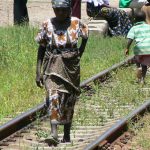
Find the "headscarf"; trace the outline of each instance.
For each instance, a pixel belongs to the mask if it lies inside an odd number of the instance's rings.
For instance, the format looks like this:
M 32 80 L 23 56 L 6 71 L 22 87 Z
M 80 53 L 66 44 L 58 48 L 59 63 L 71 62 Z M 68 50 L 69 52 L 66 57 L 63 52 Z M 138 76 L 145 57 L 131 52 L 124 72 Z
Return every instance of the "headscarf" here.
M 63 8 L 61 7 L 66 8 L 67 7 L 68 8 L 69 7 L 70 9 L 71 5 L 71 0 L 52 0 L 52 7 L 55 8 L 61 8 L 59 7 Z

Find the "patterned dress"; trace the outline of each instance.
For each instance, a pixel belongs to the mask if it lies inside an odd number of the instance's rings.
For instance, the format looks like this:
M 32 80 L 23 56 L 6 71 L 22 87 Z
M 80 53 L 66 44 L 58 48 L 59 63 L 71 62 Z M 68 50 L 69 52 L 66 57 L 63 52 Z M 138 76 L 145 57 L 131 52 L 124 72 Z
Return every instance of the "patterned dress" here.
M 86 39 L 88 38 L 88 26 L 81 23 L 79 19 L 75 17 L 71 17 L 66 19 L 64 25 L 58 24 L 56 18 L 50 19 L 43 23 L 39 33 L 36 38 L 36 41 L 40 44 L 46 47 L 46 50 L 44 58 L 43 67 L 43 77 L 45 86 L 47 93 L 47 104 L 49 108 L 49 113 L 52 124 L 63 124 L 71 122 L 73 115 L 75 102 L 80 92 L 80 66 L 79 62 L 80 62 L 81 53 L 77 45 L 79 37 Z

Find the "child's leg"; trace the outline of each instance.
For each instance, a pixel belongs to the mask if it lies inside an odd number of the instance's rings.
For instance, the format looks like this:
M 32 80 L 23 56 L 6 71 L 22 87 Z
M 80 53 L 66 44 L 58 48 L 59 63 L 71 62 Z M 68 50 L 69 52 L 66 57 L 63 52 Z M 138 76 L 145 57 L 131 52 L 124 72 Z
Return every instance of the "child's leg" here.
M 141 65 L 142 67 L 142 81 L 144 84 L 144 80 L 146 75 L 147 70 L 147 66 L 145 65 Z
M 139 81 L 140 83 L 142 76 L 142 71 L 141 64 L 137 62 L 136 63 L 137 69 L 136 74 L 138 83 Z

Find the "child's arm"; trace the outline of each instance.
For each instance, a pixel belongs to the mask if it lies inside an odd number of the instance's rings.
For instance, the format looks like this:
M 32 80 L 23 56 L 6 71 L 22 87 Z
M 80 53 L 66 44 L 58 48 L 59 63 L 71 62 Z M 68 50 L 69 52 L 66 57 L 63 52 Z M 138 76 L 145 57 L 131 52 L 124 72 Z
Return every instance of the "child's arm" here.
M 127 45 L 125 50 L 125 54 L 126 56 L 129 55 L 129 50 L 131 45 L 133 41 L 133 39 L 128 39 Z
M 43 62 L 44 55 L 46 50 L 46 47 L 44 47 L 40 45 L 38 49 L 37 55 L 37 59 L 36 72 L 36 83 L 38 87 L 42 88 L 43 84 L 43 79 L 41 73 L 41 69 Z

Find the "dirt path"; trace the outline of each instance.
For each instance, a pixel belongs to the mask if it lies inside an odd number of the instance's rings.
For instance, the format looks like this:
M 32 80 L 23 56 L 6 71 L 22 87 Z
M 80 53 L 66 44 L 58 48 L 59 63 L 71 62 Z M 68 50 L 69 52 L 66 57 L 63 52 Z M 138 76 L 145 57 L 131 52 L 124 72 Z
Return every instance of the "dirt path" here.
M 28 0 L 28 2 L 27 4 L 29 16 L 31 26 L 32 25 L 38 25 L 40 24 L 49 17 L 50 18 L 54 16 L 54 14 L 51 5 L 50 0 Z M 13 0 L 0 0 L 0 26 L 13 25 Z M 81 11 L 82 19 L 83 21 L 87 21 L 88 17 L 86 13 L 86 5 L 85 0 L 83 0 L 82 5 Z M 118 7 L 118 0 L 110 0 L 110 4 L 114 6 Z

